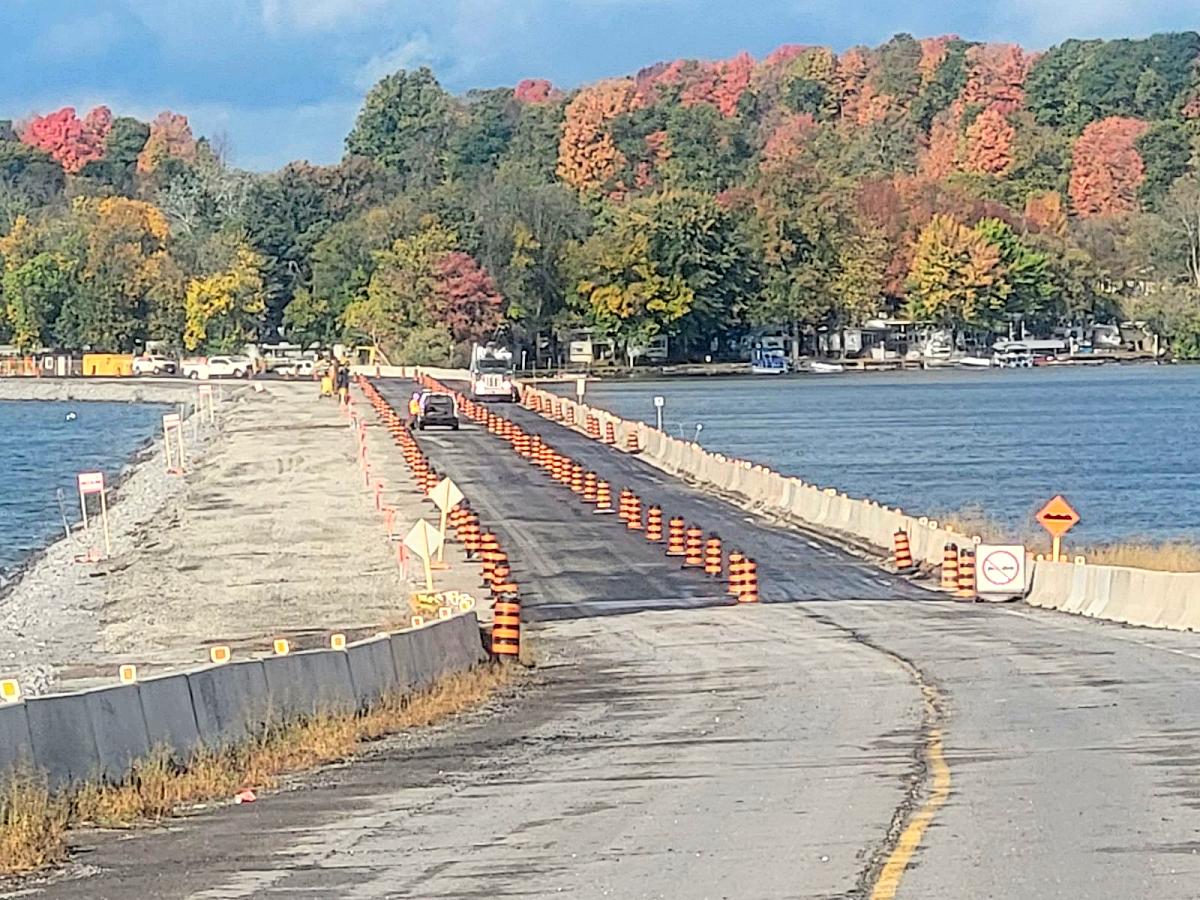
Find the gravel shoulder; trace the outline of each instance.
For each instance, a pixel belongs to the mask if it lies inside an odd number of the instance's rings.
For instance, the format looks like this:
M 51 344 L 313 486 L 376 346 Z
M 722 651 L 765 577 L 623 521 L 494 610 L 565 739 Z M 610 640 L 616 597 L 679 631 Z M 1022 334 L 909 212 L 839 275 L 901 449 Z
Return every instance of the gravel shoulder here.
M 206 647 L 217 642 L 232 645 L 236 655 L 269 650 L 271 638 L 284 636 L 302 647 L 321 643 L 330 631 L 371 631 L 406 620 L 411 584 L 397 564 L 395 551 L 358 466 L 355 442 L 337 405 L 317 399 L 312 384 L 264 382 L 225 390 L 215 429 L 186 425 L 188 470 L 184 478 L 167 474 L 159 440 L 144 455 L 111 496 L 112 557 L 98 564 L 77 563 L 76 558 L 103 544 L 97 532 L 54 543 L 28 565 L 19 580 L 0 600 L 0 627 L 7 638 L 0 652 L 0 675 L 19 678 L 26 694 L 112 682 L 119 664 L 134 662 L 145 673 L 193 666 L 207 659 Z M 397 532 L 431 511 L 398 470 L 388 485 L 387 500 L 397 507 Z M 454 568 L 440 586 L 462 588 L 475 585 L 456 555 Z M 384 430 L 371 426 L 371 441 L 382 441 Z M 140 392 L 143 383 L 124 382 L 118 386 Z

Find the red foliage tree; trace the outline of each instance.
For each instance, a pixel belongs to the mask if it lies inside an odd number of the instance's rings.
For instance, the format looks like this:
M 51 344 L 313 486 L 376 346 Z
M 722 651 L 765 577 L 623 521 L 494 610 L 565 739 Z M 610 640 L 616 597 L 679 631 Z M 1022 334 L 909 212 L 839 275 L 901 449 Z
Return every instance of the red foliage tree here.
M 932 124 L 925 152 L 920 156 L 919 167 L 921 175 L 928 180 L 940 181 L 956 170 L 958 165 L 961 140 L 960 131 L 961 111 L 957 100 L 949 110 L 936 117 Z
M 490 275 L 469 254 L 456 251 L 443 255 L 435 267 L 435 280 L 428 310 L 435 322 L 448 330 L 456 342 L 479 341 L 493 333 L 500 323 L 502 299 Z
M 808 142 L 817 128 L 817 124 L 813 116 L 808 113 L 790 115 L 775 129 L 767 140 L 762 151 L 760 165 L 763 171 L 770 171 L 788 167 L 801 157 Z
M 890 95 L 878 92 L 871 81 L 877 61 L 870 51 L 855 47 L 847 51 L 837 61 L 836 77 L 841 99 L 841 116 L 843 121 L 853 125 L 866 126 L 882 120 L 886 115 L 893 99 Z
M 20 140 L 29 145 L 46 151 L 70 173 L 78 173 L 88 162 L 104 159 L 105 142 L 112 125 L 111 111 L 105 106 L 95 107 L 83 120 L 78 119 L 74 107 L 66 107 L 48 115 L 33 118 L 22 131 Z
M 769 54 L 763 61 L 763 65 L 767 67 L 772 67 L 781 66 L 794 59 L 810 48 L 810 45 L 794 44 L 785 44 L 778 47 Z
M 1013 166 L 1013 144 L 1017 133 L 997 106 L 990 106 L 982 112 L 966 130 L 964 164 L 967 170 L 999 176 L 1006 174 Z
M 545 79 L 524 79 L 514 88 L 514 99 L 520 102 L 534 104 L 544 102 L 560 95 L 551 82 Z
M 1138 206 L 1138 189 L 1145 175 L 1144 163 L 1135 145 L 1137 139 L 1148 127 L 1144 121 L 1123 117 L 1111 117 L 1088 124 L 1074 146 L 1069 188 L 1069 195 L 1077 213 L 1082 217 L 1113 215 L 1136 210 Z
M 1036 58 L 1035 54 L 1026 54 L 1019 46 L 1011 44 L 983 44 L 972 46 L 967 52 L 968 79 L 963 91 L 962 100 L 968 104 L 976 103 L 986 106 L 993 106 L 1006 115 L 1020 109 L 1025 99 L 1024 83 L 1029 70 Z

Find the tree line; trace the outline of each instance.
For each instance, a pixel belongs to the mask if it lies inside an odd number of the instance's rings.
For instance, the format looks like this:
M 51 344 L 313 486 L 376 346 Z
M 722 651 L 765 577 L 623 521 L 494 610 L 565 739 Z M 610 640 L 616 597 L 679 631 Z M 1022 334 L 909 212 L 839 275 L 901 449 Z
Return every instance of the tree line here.
M 956 330 L 997 333 L 1020 321 L 1033 331 L 1092 321 L 1143 320 L 1168 337 L 1178 356 L 1200 356 L 1200 35 L 1188 32 L 1139 40 L 1070 41 L 1037 55 L 1009 45 L 898 35 L 875 49 L 784 45 L 762 60 L 672 61 L 564 93 L 543 79 L 454 97 L 428 69 L 395 72 L 368 92 L 339 165 L 291 164 L 272 174 L 245 173 L 226 164 L 219 143 L 194 138 L 185 117 L 166 112 L 147 124 L 98 108 L 79 118 L 71 108 L 0 128 L 0 340 L 18 345 L 128 349 L 153 339 L 183 350 L 231 350 L 248 340 L 373 341 L 397 360 L 430 364 L 459 357 L 470 342 L 501 333 L 542 359 L 570 332 L 585 327 L 625 348 L 666 333 L 681 356 L 717 352 L 752 328 L 774 326 L 802 336 L 893 315 Z

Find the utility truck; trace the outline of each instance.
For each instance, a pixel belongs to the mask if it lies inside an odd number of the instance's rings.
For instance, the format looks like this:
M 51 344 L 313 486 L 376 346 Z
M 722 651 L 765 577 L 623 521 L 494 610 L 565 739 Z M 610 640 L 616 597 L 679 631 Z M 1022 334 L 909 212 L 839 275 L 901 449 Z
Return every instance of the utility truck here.
M 490 343 L 482 346 L 478 344 L 473 345 L 470 368 L 470 393 L 474 400 L 491 400 L 514 401 L 518 398 L 512 352 L 505 347 Z

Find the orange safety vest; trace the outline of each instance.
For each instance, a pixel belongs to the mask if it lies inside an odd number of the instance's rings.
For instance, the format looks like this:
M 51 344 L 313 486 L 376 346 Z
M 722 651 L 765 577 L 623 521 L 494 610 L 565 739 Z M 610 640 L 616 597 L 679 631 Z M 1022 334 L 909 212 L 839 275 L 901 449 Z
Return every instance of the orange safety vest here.
M 418 399 L 410 399 L 409 404 L 409 414 L 412 416 L 418 416 L 420 413 L 420 403 Z

